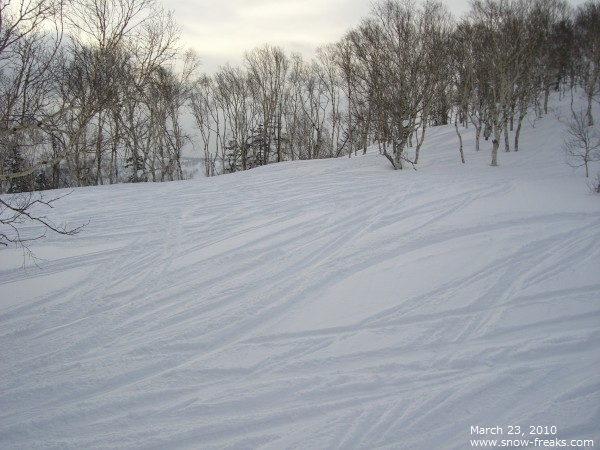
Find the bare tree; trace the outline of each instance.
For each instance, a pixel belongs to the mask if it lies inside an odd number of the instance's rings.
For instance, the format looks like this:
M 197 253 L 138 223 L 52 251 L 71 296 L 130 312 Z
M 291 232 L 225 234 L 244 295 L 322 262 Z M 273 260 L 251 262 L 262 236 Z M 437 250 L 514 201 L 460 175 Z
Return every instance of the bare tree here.
M 238 169 L 238 162 L 240 169 L 245 170 L 253 166 L 248 144 L 252 133 L 252 129 L 256 127 L 256 108 L 253 102 L 250 77 L 240 68 L 233 68 L 227 65 L 221 68 L 215 75 L 215 91 L 219 108 L 223 109 L 224 119 L 224 128 L 229 128 L 229 130 L 224 129 L 223 134 L 228 141 L 223 150 L 229 152 L 222 155 L 223 170 L 234 171 Z
M 59 42 L 63 31 L 62 14 L 64 3 L 60 0 L 45 0 L 23 1 L 14 3 L 6 0 L 0 1 L 0 62 L 9 58 L 14 44 L 16 44 L 32 34 L 39 34 L 40 29 L 50 30 L 54 30 L 55 41 Z
M 146 180 L 148 174 L 158 180 L 182 178 L 180 158 L 186 137 L 180 124 L 180 117 L 188 91 L 193 65 L 188 57 L 183 72 L 176 75 L 170 67 L 179 50 L 176 44 L 179 31 L 172 14 L 157 6 L 154 0 L 80 0 L 63 4 L 61 0 L 0 1 L 0 190 L 13 193 L 62 187 Z M 26 207 L 53 203 L 37 198 L 29 202 L 13 196 L 3 199 L 5 214 L 18 213 L 20 217 L 44 223 L 38 216 L 28 215 Z M 11 216 L 7 223 L 19 225 L 20 221 Z M 63 25 L 70 39 L 63 43 Z
M 304 95 L 302 87 L 302 73 L 304 69 L 305 63 L 301 55 L 296 53 L 291 55 L 290 62 L 283 101 L 283 119 L 286 126 L 287 148 L 287 155 L 291 160 L 302 159 L 302 149 L 304 145 L 304 134 L 303 125 L 301 117 L 302 106 L 304 101 Z
M 52 101 L 53 85 L 51 75 L 53 64 L 62 41 L 62 2 L 49 0 L 31 2 L 10 2 L 0 1 L 0 193 L 6 189 L 10 192 L 34 190 L 37 186 L 36 177 L 41 166 L 39 159 L 47 160 L 47 155 L 37 158 L 46 152 L 50 144 L 50 132 L 53 120 L 68 106 Z M 46 184 L 40 179 L 42 188 Z
M 359 127 L 362 122 L 362 118 L 359 113 L 361 103 L 366 104 L 365 96 L 361 88 L 361 80 L 366 83 L 369 79 L 366 73 L 360 65 L 364 60 L 358 59 L 354 48 L 356 41 L 360 39 L 360 35 L 356 31 L 352 31 L 336 44 L 336 62 L 342 74 L 340 87 L 345 96 L 345 114 L 340 114 L 345 120 L 345 126 L 344 139 L 337 149 L 336 156 L 340 155 L 347 146 L 348 150 L 348 155 L 350 158 L 357 147 L 355 142 Z M 368 125 L 363 126 L 368 129 Z
M 421 81 L 418 85 L 422 87 L 421 95 L 423 107 L 418 126 L 420 130 L 420 138 L 417 137 L 417 144 L 415 149 L 414 164 L 418 163 L 420 150 L 425 138 L 425 133 L 430 122 L 440 125 L 447 124 L 450 107 L 449 102 L 449 94 L 451 82 L 451 75 L 448 67 L 452 67 L 452 52 L 451 37 L 454 26 L 452 17 L 442 3 L 434 0 L 424 2 L 419 20 L 419 33 L 421 42 L 420 57 L 422 65 Z
M 352 74 L 352 59 L 347 56 L 341 60 L 348 86 L 358 86 L 355 82 L 349 83 L 357 75 L 366 83 L 366 98 L 369 104 L 369 119 L 376 131 L 382 154 L 386 156 L 395 169 L 401 169 L 406 161 L 415 164 L 415 160 L 410 160 L 404 152 L 416 131 L 421 128 L 421 136 L 417 146 L 416 157 L 423 141 L 428 119 L 445 93 L 445 81 L 442 75 L 446 53 L 445 48 L 449 37 L 450 21 L 447 13 L 439 2 L 429 1 L 419 6 L 411 0 L 386 0 L 373 6 L 372 16 L 364 20 L 358 28 L 347 35 L 346 40 L 352 44 L 351 49 L 354 57 L 365 70 Z M 388 144 L 392 146 L 392 155 L 388 151 Z
M 68 138 L 64 139 L 69 165 L 76 174 L 76 185 L 103 184 L 107 182 L 161 180 L 181 177 L 179 157 L 184 140 L 184 134 L 179 125 L 179 116 L 184 95 L 183 86 L 168 66 L 178 54 L 177 42 L 179 31 L 172 14 L 157 6 L 154 0 L 83 0 L 69 4 L 66 21 L 70 32 L 70 40 L 63 70 L 65 82 L 61 86 L 61 95 L 76 111 L 71 120 L 64 119 Z M 157 93 L 161 94 L 162 101 L 157 101 Z
M 341 73 L 338 64 L 336 63 L 337 57 L 337 49 L 335 45 L 320 46 L 317 50 L 318 63 L 320 67 L 318 73 L 326 90 L 326 94 L 329 99 L 329 107 L 327 115 L 328 122 L 331 133 L 330 137 L 331 147 L 328 154 L 332 156 L 337 154 L 340 145 L 342 121 L 341 106 L 341 98 L 342 93 L 340 88 L 341 82 Z
M 219 139 L 221 116 L 215 97 L 215 83 L 208 75 L 202 75 L 193 83 L 189 98 L 189 106 L 195 121 L 196 127 L 199 130 L 202 142 L 202 148 L 204 159 L 204 172 L 207 177 L 213 176 L 217 174 L 216 162 L 219 155 Z M 210 146 L 214 144 L 216 151 L 212 152 Z
M 558 79 L 565 63 L 554 41 L 553 33 L 559 26 L 567 20 L 570 12 L 568 5 L 564 0 L 537 0 L 531 2 L 527 2 L 518 9 L 517 19 L 509 32 L 513 34 L 518 33 L 522 37 L 519 49 L 512 50 L 523 56 L 515 63 L 520 66 L 514 75 L 514 87 L 509 103 L 509 113 L 505 121 L 505 145 L 508 149 L 508 130 L 506 126 L 506 122 L 510 122 L 510 131 L 513 131 L 514 119 L 518 119 L 514 139 L 514 150 L 519 152 L 519 143 L 522 124 L 528 112 L 529 107 L 533 105 L 541 94 L 545 92 L 544 108 L 547 112 L 547 100 L 548 86 Z M 553 51 L 560 54 L 552 55 Z
M 515 85 L 520 79 L 523 68 L 528 62 L 529 53 L 525 44 L 526 36 L 524 25 L 527 16 L 526 9 L 529 3 L 522 0 L 474 0 L 469 17 L 474 31 L 471 35 L 471 43 L 475 59 L 478 85 L 477 89 L 482 93 L 481 98 L 486 105 L 487 119 L 490 132 L 493 133 L 491 166 L 497 166 L 501 135 L 505 136 L 505 149 L 509 151 L 508 128 L 509 119 L 513 109 L 515 94 Z
M 331 100 L 327 93 L 327 84 L 322 72 L 322 67 L 315 62 L 311 64 L 306 64 L 300 74 L 300 77 L 302 93 L 301 98 L 303 99 L 301 106 L 303 121 L 306 125 L 304 132 L 306 138 L 305 149 L 305 157 L 308 159 L 315 159 L 324 157 L 325 141 L 328 136 L 325 127 L 325 123 L 327 116 L 327 111 Z
M 251 86 L 253 90 L 253 95 L 257 102 L 260 116 L 260 122 L 265 150 L 262 164 L 268 164 L 272 141 L 273 137 L 281 134 L 282 101 L 285 88 L 286 75 L 289 68 L 289 60 L 281 48 L 266 45 L 245 53 L 244 59 L 251 79 Z M 280 139 L 276 139 L 276 153 L 278 162 L 282 160 Z
M 589 178 L 589 163 L 600 160 L 600 134 L 597 129 L 587 123 L 589 118 L 586 111 L 574 112 L 573 110 L 571 119 L 567 126 L 566 135 L 563 144 L 563 149 L 567 157 L 568 164 L 572 167 L 585 167 L 585 178 Z
M 588 102 L 587 111 L 587 117 L 588 125 L 594 125 L 594 120 L 592 112 L 592 105 L 594 100 L 600 91 L 600 0 L 589 0 L 578 8 L 575 20 L 575 27 L 576 45 L 580 53 L 583 80 Z
M 551 90 L 562 94 L 561 89 L 572 76 L 575 58 L 575 50 L 573 29 L 572 12 L 571 8 L 565 0 L 555 0 L 546 2 L 540 1 L 535 3 L 533 14 L 530 26 L 534 34 L 539 41 L 539 52 L 536 59 L 532 61 L 543 92 L 543 106 L 538 107 L 538 113 L 548 114 L 548 104 Z
M 452 102 L 456 107 L 454 123 L 455 128 L 459 141 L 459 152 L 463 165 L 465 161 L 462 135 L 460 131 L 459 124 L 468 124 L 468 118 L 470 110 L 470 99 L 473 89 L 473 76 L 474 76 L 472 56 L 470 52 L 469 38 L 467 33 L 469 29 L 468 25 L 460 24 L 456 29 L 452 35 L 451 48 L 452 56 L 451 61 L 454 63 L 450 66 Z
M 62 2 L 47 0 L 12 2 L 0 1 L 0 194 L 4 189 L 14 193 L 0 197 L 0 246 L 12 244 L 28 249 L 28 242 L 43 237 L 48 230 L 58 233 L 71 235 L 79 232 L 82 227 L 70 228 L 58 225 L 40 213 L 40 207 L 50 207 L 62 197 L 47 199 L 41 195 L 28 192 L 36 188 L 35 184 L 42 181 L 35 173 L 45 165 L 55 163 L 63 154 L 50 161 L 38 159 L 38 152 L 47 148 L 52 142 L 55 120 L 71 107 L 62 103 L 51 103 L 53 84 L 51 78 L 52 67 L 62 39 Z M 35 222 L 41 226 L 34 235 L 24 229 L 24 225 Z

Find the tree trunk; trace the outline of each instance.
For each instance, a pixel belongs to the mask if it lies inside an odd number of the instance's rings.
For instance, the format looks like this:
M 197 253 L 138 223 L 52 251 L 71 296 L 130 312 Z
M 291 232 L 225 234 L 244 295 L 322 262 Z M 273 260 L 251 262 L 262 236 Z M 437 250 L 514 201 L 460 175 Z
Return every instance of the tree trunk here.
M 98 119 L 98 127 L 96 139 L 96 168 L 95 185 L 103 185 L 102 168 L 102 142 L 104 123 L 104 117 L 100 111 Z
M 490 118 L 490 134 L 494 133 L 493 134 L 493 138 L 492 157 L 491 166 L 495 167 L 498 166 L 498 153 L 500 145 L 500 141 L 504 127 L 506 123 L 504 119 L 500 117 L 500 111 L 496 110 L 491 111 Z
M 387 140 L 383 140 L 383 144 L 381 140 L 379 142 L 380 149 L 380 153 L 382 150 L 382 153 L 390 162 L 395 170 L 398 170 L 398 166 L 397 168 L 394 158 L 387 152 Z
M 422 145 L 424 140 L 424 136 L 426 131 L 426 122 L 423 122 L 423 127 L 421 131 L 421 138 L 420 140 L 418 139 L 415 155 L 415 157 L 414 164 L 417 164 L 419 159 L 420 151 Z
M 508 126 L 508 117 L 505 117 L 503 120 L 504 135 L 505 147 L 505 152 L 510 152 L 510 144 Z
M 395 139 L 393 145 L 394 152 L 395 158 L 394 165 L 395 169 L 402 170 L 403 167 L 402 162 L 402 153 L 403 149 L 401 145 L 400 147 Z
M 475 125 L 476 129 L 476 134 L 475 149 L 477 152 L 480 151 L 480 139 L 482 128 L 483 127 Z
M 594 127 L 594 121 L 592 111 L 592 107 L 594 91 L 595 91 L 594 87 L 590 88 L 589 87 L 588 95 L 588 99 L 587 116 L 588 126 L 592 127 L 593 125 Z
M 459 150 L 461 158 L 461 162 L 465 165 L 465 161 L 463 147 L 463 142 L 461 134 L 459 130 L 458 123 L 458 116 L 457 114 L 454 121 L 455 129 L 459 139 Z
M 514 147 L 514 151 L 517 152 L 519 151 L 519 146 L 520 134 L 522 127 L 522 123 L 525 117 L 525 111 L 523 107 L 521 107 L 520 110 L 520 115 L 519 113 L 517 128 L 515 134 Z

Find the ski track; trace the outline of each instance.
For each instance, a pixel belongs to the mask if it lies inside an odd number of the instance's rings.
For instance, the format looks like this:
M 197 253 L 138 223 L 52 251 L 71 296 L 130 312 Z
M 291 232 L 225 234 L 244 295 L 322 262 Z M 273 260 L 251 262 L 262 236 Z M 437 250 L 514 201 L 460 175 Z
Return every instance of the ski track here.
M 0 305 L 0 448 L 18 449 L 201 448 L 462 449 L 468 446 L 470 426 L 557 425 L 560 439 L 600 439 L 600 360 L 598 350 L 600 339 L 600 210 L 596 199 L 580 191 L 582 208 L 558 198 L 554 207 L 525 207 L 515 213 L 499 205 L 517 201 L 535 179 L 520 180 L 518 172 L 484 167 L 488 155 L 466 155 L 477 165 L 470 173 L 462 167 L 444 178 L 447 166 L 429 165 L 424 151 L 423 173 L 393 173 L 378 155 L 336 161 L 287 163 L 211 180 L 77 190 L 55 207 L 71 224 L 92 219 L 84 232 L 75 237 L 49 236 L 36 247 L 46 256 L 38 268 L 9 267 L 0 272 L 2 297 L 39 281 L 49 288 L 24 300 Z M 535 174 L 541 179 L 559 172 L 560 155 L 553 166 Z M 509 168 L 521 155 L 501 155 Z M 526 155 L 526 163 L 539 164 L 541 159 Z M 573 187 L 573 176 L 559 180 Z

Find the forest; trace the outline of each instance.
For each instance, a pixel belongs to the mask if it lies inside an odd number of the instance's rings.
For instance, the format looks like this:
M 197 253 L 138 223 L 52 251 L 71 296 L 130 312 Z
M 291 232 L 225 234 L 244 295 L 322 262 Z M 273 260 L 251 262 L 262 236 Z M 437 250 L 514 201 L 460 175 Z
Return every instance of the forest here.
M 320 46 L 311 61 L 269 43 L 245 52 L 242 66 L 223 65 L 213 74 L 201 74 L 201 56 L 179 45 L 180 30 L 171 13 L 153 0 L 0 0 L 0 194 L 119 183 L 171 181 L 186 178 L 184 148 L 193 148 L 207 177 L 282 161 L 351 156 L 375 143 L 394 169 L 418 166 L 420 150 L 430 126 L 453 123 L 457 134 L 457 157 L 464 160 L 461 129 L 475 126 L 479 151 L 480 139 L 491 140 L 491 166 L 499 165 L 499 151 L 518 151 L 521 126 L 528 114 L 548 115 L 548 96 L 556 90 L 566 97 L 575 88 L 585 91 L 588 108 L 573 112 L 573 120 L 587 131 L 594 123 L 592 104 L 598 101 L 600 89 L 600 0 L 591 0 L 575 8 L 563 0 L 474 0 L 468 13 L 458 19 L 439 1 L 384 0 L 374 4 L 371 13 L 336 42 Z M 185 127 L 185 118 L 193 118 L 194 130 Z M 573 151 L 579 156 L 581 148 L 576 136 Z

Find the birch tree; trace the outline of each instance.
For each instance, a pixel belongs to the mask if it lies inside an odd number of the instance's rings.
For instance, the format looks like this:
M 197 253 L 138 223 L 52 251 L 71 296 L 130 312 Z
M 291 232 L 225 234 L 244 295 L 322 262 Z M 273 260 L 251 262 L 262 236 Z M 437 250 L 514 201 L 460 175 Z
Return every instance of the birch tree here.
M 581 71 L 585 90 L 587 98 L 587 120 L 589 126 L 593 126 L 595 122 L 592 111 L 592 106 L 600 91 L 600 0 L 589 0 L 577 9 L 574 25 L 576 44 L 579 54 L 582 69 Z
M 62 40 L 62 2 L 40 0 L 31 2 L 0 2 L 0 193 L 7 191 L 14 193 L 0 198 L 0 246 L 16 245 L 22 247 L 29 255 L 28 242 L 43 237 L 48 231 L 69 235 L 77 234 L 83 226 L 72 228 L 57 224 L 42 213 L 42 208 L 51 208 L 61 197 L 48 198 L 39 193 L 25 192 L 33 190 L 35 181 L 34 173 L 46 164 L 52 164 L 57 161 L 38 161 L 35 152 L 39 146 L 51 145 L 55 119 L 69 109 L 68 105 L 58 103 L 50 104 L 54 85 L 51 78 L 52 68 Z M 25 225 L 39 225 L 32 234 L 31 227 L 25 232 Z M 22 145 L 29 149 L 29 155 L 24 155 Z
M 289 66 L 289 60 L 281 48 L 267 45 L 245 53 L 244 59 L 252 84 L 253 94 L 257 102 L 262 128 L 262 139 L 265 144 L 265 150 L 262 164 L 268 164 L 269 160 L 273 137 L 281 135 L 282 101 L 285 88 L 286 77 Z M 278 162 L 282 160 L 280 139 L 276 139 L 276 157 Z

